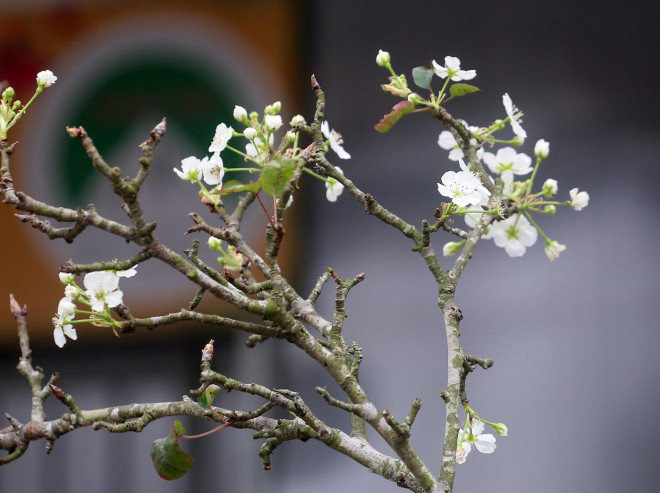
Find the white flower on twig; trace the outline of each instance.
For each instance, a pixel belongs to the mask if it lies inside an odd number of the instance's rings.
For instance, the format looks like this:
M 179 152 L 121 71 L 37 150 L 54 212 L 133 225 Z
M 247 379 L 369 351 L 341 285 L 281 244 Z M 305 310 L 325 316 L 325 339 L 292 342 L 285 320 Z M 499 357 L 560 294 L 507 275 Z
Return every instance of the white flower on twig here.
M 336 202 L 338 197 L 342 193 L 344 189 L 344 185 L 343 185 L 333 178 L 328 178 L 325 183 L 326 189 L 326 197 L 328 201 L 332 202 Z M 335 169 L 343 175 L 343 171 L 340 167 L 336 166 Z
M 498 150 L 496 154 L 485 152 L 482 159 L 492 172 L 500 174 L 507 170 L 511 170 L 516 175 L 524 175 L 533 171 L 533 167 L 531 166 L 532 160 L 529 156 L 523 153 L 517 153 L 513 147 L 505 147 Z
M 229 139 L 231 139 L 233 135 L 233 131 L 232 127 L 227 127 L 225 123 L 220 123 L 222 124 L 217 125 L 213 139 L 211 144 L 208 150 L 213 153 L 219 153 L 225 149 L 228 143 Z
M 526 248 L 532 246 L 536 241 L 538 236 L 538 232 L 536 228 L 530 224 L 526 217 L 520 214 L 510 216 L 510 217 L 504 220 L 495 222 L 490 225 L 494 242 L 499 247 L 504 248 L 507 254 L 512 257 L 522 256 L 526 252 Z
M 85 293 L 89 296 L 89 301 L 91 305 L 91 309 L 96 312 L 104 312 L 106 305 L 109 309 L 122 303 L 123 293 L 118 287 L 119 277 L 114 273 L 107 271 L 96 271 L 85 275 L 83 282 L 86 289 Z
M 470 80 L 476 77 L 476 70 L 460 70 L 460 59 L 452 56 L 445 56 L 445 66 L 440 66 L 434 59 L 432 62 L 435 74 L 442 79 L 449 77 L 453 81 Z
M 464 463 L 473 446 L 481 453 L 493 453 L 496 447 L 496 438 L 491 434 L 486 434 L 482 433 L 484 429 L 484 425 L 481 421 L 475 421 L 468 430 L 467 433 L 463 430 L 460 431 L 458 442 L 458 447 L 456 453 L 457 463 L 461 464 Z
M 483 186 L 479 180 L 468 168 L 462 160 L 458 160 L 462 171 L 457 172 L 451 171 L 444 173 L 441 179 L 442 184 L 438 183 L 438 190 L 441 195 L 448 197 L 457 205 L 461 207 L 480 204 L 483 198 L 490 196 L 490 192 Z
M 330 146 L 340 159 L 350 159 L 351 157 L 349 153 L 345 151 L 342 145 L 343 141 L 341 134 L 337 133 L 334 129 L 330 130 L 329 124 L 326 120 L 322 124 L 321 129 L 324 136 L 329 140 Z
M 520 123 L 522 113 L 513 105 L 511 97 L 506 92 L 502 98 L 506 113 L 509 118 L 512 129 L 515 135 L 524 140 L 527 136 L 526 131 L 522 127 Z
M 181 161 L 181 170 L 173 167 L 173 171 L 178 175 L 180 179 L 184 180 L 188 180 L 193 183 L 197 181 L 199 177 L 201 162 L 199 159 L 193 156 L 185 158 Z
M 217 185 L 221 183 L 225 172 L 222 159 L 218 153 L 214 153 L 210 159 L 204 158 L 201 164 L 201 169 L 204 181 L 209 185 Z
M 574 210 L 579 211 L 588 206 L 589 200 L 589 195 L 586 191 L 579 192 L 578 188 L 574 188 L 569 191 L 571 202 L 571 206 Z
M 55 326 L 54 331 L 54 339 L 57 346 L 61 348 L 66 344 L 66 336 L 73 340 L 77 339 L 77 332 L 69 322 L 75 317 L 75 306 L 71 299 L 66 296 L 59 301 L 57 315 L 52 319 Z

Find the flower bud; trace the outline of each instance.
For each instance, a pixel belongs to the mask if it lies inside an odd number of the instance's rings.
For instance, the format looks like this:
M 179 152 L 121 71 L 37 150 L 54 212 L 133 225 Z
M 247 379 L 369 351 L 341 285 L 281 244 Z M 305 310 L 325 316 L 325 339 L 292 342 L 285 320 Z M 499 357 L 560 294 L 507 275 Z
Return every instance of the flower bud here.
M 246 124 L 248 119 L 247 112 L 245 108 L 241 106 L 237 105 L 236 105 L 233 111 L 233 117 L 239 122 Z
M 58 272 L 59 278 L 62 283 L 62 284 L 67 285 L 72 284 L 74 281 L 74 277 L 75 277 L 73 273 L 70 273 Z
M 267 114 L 264 119 L 265 126 L 269 131 L 273 132 L 279 129 L 283 124 L 281 116 L 277 115 L 273 115 Z
M 414 93 L 410 93 L 407 97 L 408 101 L 414 104 L 422 104 L 424 101 L 424 99 L 416 93 L 412 92 Z
M 556 212 L 556 206 L 552 205 L 546 205 L 544 208 L 543 213 L 547 214 L 548 215 L 554 215 Z
M 536 142 L 535 146 L 534 151 L 536 157 L 542 159 L 547 158 L 549 154 L 549 143 L 543 139 L 541 139 Z
M 277 101 L 271 105 L 274 114 L 279 114 L 281 110 L 282 105 L 280 101 Z
M 285 136 L 287 144 L 288 143 L 290 143 L 294 141 L 296 136 L 296 132 L 290 130 L 290 131 L 287 132 Z
M 13 98 L 15 93 L 13 87 L 9 86 L 3 91 L 2 95 L 2 99 L 8 102 L 11 102 Z
M 544 183 L 542 187 L 542 193 L 547 197 L 551 197 L 555 195 L 557 193 L 558 189 L 558 183 L 556 180 L 552 179 L 547 179 Z
M 382 67 L 385 67 L 390 64 L 391 60 L 391 56 L 390 56 L 389 52 L 383 51 L 384 50 L 379 50 L 379 52 L 376 58 L 376 64 Z
M 257 130 L 252 127 L 249 127 L 244 130 L 243 135 L 244 133 L 245 138 L 251 141 L 255 138 L 257 134 Z
M 20 109 L 22 104 L 20 100 L 15 100 L 12 106 L 12 111 L 14 111 L 14 112 Z
M 213 237 L 209 237 L 207 243 L 209 248 L 216 251 L 222 252 L 223 250 L 221 244 L 222 246 L 222 242 L 220 239 Z
M 492 425 L 495 432 L 499 435 L 504 436 L 508 436 L 508 430 L 507 426 L 503 423 L 496 423 Z
M 292 118 L 289 125 L 293 127 L 300 124 L 305 124 L 306 122 L 303 116 L 299 114 L 297 114 Z
M 520 146 L 524 144 L 524 138 L 517 135 L 512 139 L 512 145 L 516 146 Z
M 457 254 L 459 251 L 464 242 L 447 242 L 443 247 L 443 255 L 446 256 L 451 256 Z
M 45 70 L 38 73 L 36 77 L 36 80 L 39 87 L 46 88 L 52 86 L 56 82 L 57 78 L 53 73 L 53 72 L 49 70 Z

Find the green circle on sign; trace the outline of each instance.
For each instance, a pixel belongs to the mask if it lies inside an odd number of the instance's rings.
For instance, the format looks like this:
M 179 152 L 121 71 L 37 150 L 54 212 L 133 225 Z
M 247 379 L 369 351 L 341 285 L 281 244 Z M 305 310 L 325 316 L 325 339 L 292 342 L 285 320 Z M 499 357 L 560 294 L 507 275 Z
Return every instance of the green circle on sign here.
M 177 127 L 185 136 L 199 158 L 210 154 L 208 150 L 217 124 L 223 122 L 232 125 L 235 93 L 230 87 L 223 87 L 222 80 L 211 83 L 208 73 L 203 72 L 198 65 L 187 64 L 180 59 L 133 59 L 125 65 L 115 65 L 110 73 L 99 79 L 100 83 L 79 97 L 68 118 L 72 125 L 84 127 L 102 156 L 110 152 L 126 139 L 132 122 L 144 114 L 165 116 L 169 124 L 175 123 Z M 92 181 L 98 179 L 98 174 L 91 165 L 88 157 L 76 139 L 69 139 L 63 147 L 60 164 L 62 173 L 57 174 L 58 186 L 66 203 L 77 206 L 93 198 L 85 195 Z M 223 152 L 224 167 L 240 167 L 243 163 L 241 157 L 231 152 Z M 112 166 L 121 166 L 128 163 L 107 163 Z M 143 132 L 146 138 L 152 127 Z

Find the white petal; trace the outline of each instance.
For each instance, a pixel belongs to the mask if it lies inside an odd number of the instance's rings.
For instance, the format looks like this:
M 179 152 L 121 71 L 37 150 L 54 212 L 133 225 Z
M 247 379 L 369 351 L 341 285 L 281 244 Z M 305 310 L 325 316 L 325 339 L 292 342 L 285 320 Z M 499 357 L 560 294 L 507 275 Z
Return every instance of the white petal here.
M 522 256 L 526 252 L 526 248 L 521 242 L 516 239 L 509 239 L 504 247 L 507 254 L 511 257 L 517 257 Z
M 454 148 L 458 145 L 456 140 L 450 131 L 442 131 L 439 136 L 438 140 L 438 144 L 442 149 L 446 150 L 450 150 Z
M 453 71 L 457 71 L 460 70 L 460 59 L 456 57 L 450 56 L 446 56 L 445 59 L 445 66 L 449 69 Z
M 496 447 L 495 438 L 492 434 L 480 434 L 477 440 L 474 444 L 478 451 L 482 453 L 493 453 Z
M 323 121 L 321 126 L 321 130 L 323 134 L 326 138 L 330 138 L 330 134 L 329 125 L 328 121 Z
M 116 306 L 122 303 L 123 296 L 123 292 L 121 290 L 117 290 L 113 292 L 112 292 L 105 297 L 105 303 L 111 308 Z
M 77 340 L 77 333 L 73 326 L 69 324 L 67 324 L 62 327 L 64 334 L 73 340 Z
M 509 117 L 512 117 L 513 111 L 513 105 L 512 100 L 508 94 L 509 93 L 505 93 L 502 98 L 504 107 L 506 112 Z
M 54 335 L 54 340 L 57 346 L 61 348 L 65 345 L 66 341 L 63 331 L 61 327 L 55 327 L 53 335 Z

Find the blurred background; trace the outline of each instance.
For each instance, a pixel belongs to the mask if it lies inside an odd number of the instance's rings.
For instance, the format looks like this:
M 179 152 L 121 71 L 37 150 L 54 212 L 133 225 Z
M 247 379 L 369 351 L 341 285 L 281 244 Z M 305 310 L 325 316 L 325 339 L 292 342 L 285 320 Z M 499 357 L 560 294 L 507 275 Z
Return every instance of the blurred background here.
M 136 173 L 139 145 L 164 115 L 169 129 L 155 156 L 153 171 L 144 189 L 143 204 L 149 217 L 159 222 L 157 236 L 181 252 L 190 246 L 188 211 L 201 211 L 194 186 L 181 182 L 171 170 L 189 155 L 203 156 L 218 122 L 230 123 L 234 103 L 261 112 L 266 104 L 282 100 L 284 121 L 300 111 L 310 120 L 314 104 L 308 78 L 314 72 L 326 93 L 328 122 L 343 134 L 351 161 L 336 161 L 358 186 L 373 193 L 384 205 L 415 225 L 431 216 L 442 200 L 435 185 L 445 171 L 456 168 L 437 145 L 439 125 L 422 115 L 408 116 L 384 136 L 372 128 L 397 100 L 379 89 L 388 74 L 374 63 L 378 49 L 388 50 L 399 74 L 451 54 L 460 58 L 464 69 L 476 69 L 480 93 L 448 103 L 447 110 L 477 126 L 504 115 L 500 97 L 507 91 L 524 113 L 528 155 L 539 137 L 549 141 L 551 152 L 537 179 L 557 178 L 561 199 L 575 186 L 590 192 L 590 206 L 580 212 L 562 209 L 555 216 L 539 218 L 546 234 L 569 248 L 551 264 L 540 241 L 521 258 L 512 259 L 488 241 L 481 242 L 459 285 L 457 301 L 465 317 L 461 327 L 466 353 L 495 359 L 493 369 L 473 373 L 467 382 L 471 406 L 486 419 L 505 422 L 510 430 L 493 455 L 472 454 L 458 469 L 455 492 L 653 492 L 660 479 L 655 451 L 660 435 L 653 413 L 660 403 L 658 380 L 658 214 L 657 201 L 659 140 L 656 50 L 660 41 L 651 2 L 431 2 L 276 1 L 96 1 L 0 0 L 3 20 L 0 35 L 0 80 L 8 79 L 22 100 L 31 97 L 36 72 L 49 68 L 59 77 L 9 135 L 20 143 L 11 160 L 18 187 L 43 201 L 81 208 L 92 202 L 107 217 L 123 219 L 116 200 L 91 171 L 80 144 L 66 137 L 65 125 L 84 125 L 109 163 L 121 166 L 125 175 Z M 85 409 L 142 401 L 177 400 L 197 385 L 199 352 L 211 336 L 217 340 L 214 368 L 234 378 L 299 390 L 317 414 L 333 425 L 349 429 L 348 417 L 329 408 L 312 389 L 321 384 L 340 395 L 321 369 L 279 340 L 248 350 L 243 337 L 191 325 L 116 338 L 105 329 L 79 327 L 79 340 L 59 349 L 53 344 L 51 318 L 62 295 L 57 268 L 69 258 L 79 263 L 135 255 L 135 248 L 87 230 L 73 245 L 49 240 L 17 220 L 7 206 L 0 209 L 3 267 L 0 279 L 0 301 L 11 293 L 28 306 L 34 361 L 47 372 L 60 371 L 60 384 Z M 403 235 L 371 218 L 346 193 L 334 204 L 326 202 L 323 184 L 306 179 L 291 209 L 285 243 L 285 273 L 306 294 L 328 265 L 347 278 L 365 271 L 366 279 L 348 297 L 344 337 L 364 348 L 361 382 L 377 406 L 404 417 L 414 396 L 423 401 L 411 443 L 433 471 L 438 472 L 445 414 L 439 396 L 446 378 L 445 339 L 433 280 Z M 174 420 L 161 420 L 135 436 L 79 430 L 58 440 L 50 457 L 43 453 L 43 443 L 33 443 L 23 458 L 0 469 L 0 491 L 30 492 L 141 491 L 335 492 L 400 491 L 393 485 L 317 443 L 286 443 L 274 453 L 272 471 L 263 471 L 257 454 L 260 444 L 246 431 L 230 429 L 184 445 L 197 461 L 183 479 L 167 483 L 154 473 L 149 454 L 152 441 L 165 435 Z M 139 266 L 139 276 L 121 281 L 126 303 L 140 316 L 176 311 L 194 296 L 194 288 L 153 261 Z M 23 421 L 29 420 L 29 388 L 14 368 L 19 354 L 14 323 L 7 310 L 0 310 L 0 409 Z M 247 236 L 260 243 L 265 221 L 255 210 L 246 223 Z M 259 401 L 231 394 L 219 405 L 252 408 Z M 330 286 L 318 302 L 321 313 L 332 316 L 333 294 Z M 209 430 L 208 422 L 184 422 L 190 434 Z M 59 401 L 46 402 L 51 418 L 65 412 Z M 205 310 L 231 314 L 228 307 L 208 302 Z M 448 237 L 438 234 L 434 242 L 438 252 Z M 386 453 L 385 445 L 374 435 L 374 445 Z

